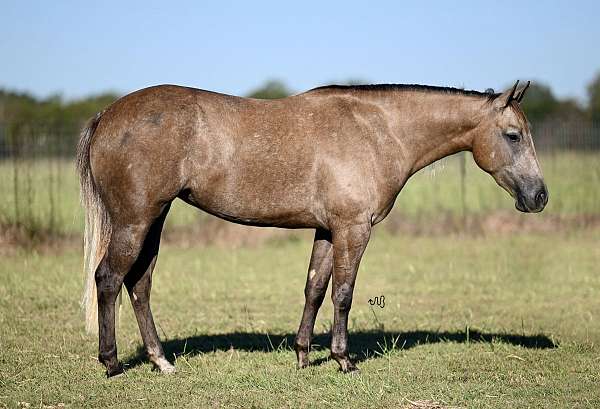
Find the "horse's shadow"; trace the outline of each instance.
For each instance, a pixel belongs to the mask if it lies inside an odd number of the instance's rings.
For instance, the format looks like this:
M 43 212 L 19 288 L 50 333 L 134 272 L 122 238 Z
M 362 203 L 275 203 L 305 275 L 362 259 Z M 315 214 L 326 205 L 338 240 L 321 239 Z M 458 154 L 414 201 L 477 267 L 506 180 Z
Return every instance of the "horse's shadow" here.
M 349 337 L 351 355 L 357 363 L 379 356 L 390 349 L 405 350 L 421 345 L 444 342 L 467 343 L 502 343 L 532 349 L 546 349 L 555 348 L 559 345 L 544 334 L 532 335 L 523 335 L 500 333 L 489 333 L 471 330 L 449 332 L 424 330 L 403 332 L 375 331 L 366 331 L 350 332 Z M 218 351 L 238 350 L 252 352 L 270 352 L 282 349 L 291 349 L 293 345 L 295 334 L 272 334 L 253 332 L 232 332 L 234 333 L 207 335 L 195 335 L 185 338 L 167 340 L 163 344 L 166 357 L 172 362 L 179 356 L 183 355 L 187 357 L 209 352 Z M 125 367 L 131 368 L 148 361 L 143 347 L 141 347 L 124 362 Z M 331 338 L 329 334 L 319 334 L 314 337 L 311 346 L 312 350 L 321 350 L 327 348 L 330 344 Z M 311 365 L 319 365 L 326 362 L 329 358 L 322 358 L 311 362 Z

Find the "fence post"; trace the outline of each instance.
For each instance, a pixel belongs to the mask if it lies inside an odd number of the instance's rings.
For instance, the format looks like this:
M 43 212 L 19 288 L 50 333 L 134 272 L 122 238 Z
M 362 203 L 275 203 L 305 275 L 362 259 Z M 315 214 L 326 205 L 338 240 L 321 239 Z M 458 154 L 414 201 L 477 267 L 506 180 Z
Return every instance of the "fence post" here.
M 460 180 L 461 202 L 462 217 L 463 231 L 466 227 L 467 208 L 466 201 L 466 152 L 461 152 L 460 157 L 459 163 L 460 175 Z

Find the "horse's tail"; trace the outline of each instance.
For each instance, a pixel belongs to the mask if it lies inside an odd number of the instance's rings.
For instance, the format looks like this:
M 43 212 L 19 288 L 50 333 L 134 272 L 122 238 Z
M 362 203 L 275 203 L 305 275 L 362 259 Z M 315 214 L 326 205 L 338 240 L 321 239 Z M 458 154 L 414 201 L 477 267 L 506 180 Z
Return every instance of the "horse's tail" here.
M 105 253 L 109 243 L 111 231 L 111 225 L 109 216 L 100 196 L 92 174 L 90 162 L 90 149 L 94 134 L 104 112 L 100 112 L 89 121 L 82 132 L 77 146 L 76 165 L 79 175 L 81 202 L 85 210 L 84 251 L 84 263 L 85 285 L 81 304 L 85 312 L 86 329 L 88 333 L 97 333 L 98 328 L 97 313 L 97 298 L 95 278 L 95 272 Z

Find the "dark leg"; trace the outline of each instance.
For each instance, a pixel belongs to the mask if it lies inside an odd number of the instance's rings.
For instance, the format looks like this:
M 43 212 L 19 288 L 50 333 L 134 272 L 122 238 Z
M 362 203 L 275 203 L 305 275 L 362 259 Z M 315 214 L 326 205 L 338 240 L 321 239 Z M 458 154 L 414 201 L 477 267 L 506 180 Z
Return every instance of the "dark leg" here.
M 170 205 L 168 205 L 160 216 L 152 225 L 145 239 L 143 247 L 137 260 L 125 278 L 124 283 L 128 291 L 144 344 L 150 361 L 163 373 L 175 373 L 175 367 L 169 363 L 165 357 L 157 332 L 150 307 L 150 296 L 152 280 L 152 273 L 157 259 L 162 229 L 166 216 L 169 210 Z
M 98 307 L 99 341 L 99 360 L 106 366 L 108 378 L 123 373 L 122 368 L 118 361 L 115 334 L 115 302 L 122 286 L 124 277 L 134 263 L 138 256 L 148 229 L 146 224 L 132 224 L 124 227 L 114 225 L 107 251 L 96 271 L 95 278 L 97 287 Z
M 295 341 L 295 346 L 298 362 L 298 368 L 303 368 L 309 365 L 309 358 L 310 344 L 316 317 L 325 295 L 331 274 L 333 262 L 333 251 L 331 241 L 331 235 L 328 231 L 317 229 L 315 236 L 305 289 L 305 304 L 302 318 L 298 332 Z
M 333 272 L 332 299 L 334 306 L 334 322 L 332 332 L 331 355 L 338 363 L 342 372 L 350 372 L 358 369 L 349 359 L 348 336 L 347 326 L 348 322 L 348 317 L 352 302 L 353 291 L 357 272 L 361 258 L 370 237 L 371 224 L 366 224 L 338 228 L 333 231 Z

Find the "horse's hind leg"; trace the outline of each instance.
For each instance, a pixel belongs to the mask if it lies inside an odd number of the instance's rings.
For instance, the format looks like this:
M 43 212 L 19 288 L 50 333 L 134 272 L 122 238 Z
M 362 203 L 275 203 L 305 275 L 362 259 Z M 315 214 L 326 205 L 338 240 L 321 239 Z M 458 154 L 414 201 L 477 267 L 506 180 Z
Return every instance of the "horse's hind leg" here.
M 163 373 L 171 373 L 175 372 L 175 368 L 165 357 L 162 346 L 159 339 L 149 303 L 152 280 L 152 273 L 157 259 L 162 229 L 164 222 L 170 206 L 169 204 L 152 225 L 147 234 L 141 252 L 132 268 L 125 278 L 124 283 L 128 291 L 132 304 L 146 351 L 151 362 Z
M 134 223 L 125 224 L 113 223 L 110 241 L 105 254 L 95 273 L 95 279 L 97 288 L 99 339 L 99 359 L 106 367 L 108 377 L 115 376 L 123 372 L 122 368 L 118 361 L 115 334 L 115 303 L 125 277 L 135 262 L 139 254 L 150 225 L 150 223 L 139 221 Z
M 303 368 L 309 365 L 309 350 L 315 322 L 318 311 L 324 299 L 332 271 L 333 259 L 333 250 L 331 240 L 331 234 L 327 231 L 321 229 L 317 229 L 315 236 L 313 247 L 305 289 L 305 304 L 302 318 L 298 332 L 295 341 L 295 346 L 298 362 L 298 368 Z

